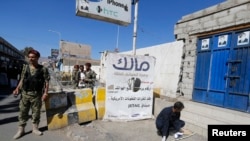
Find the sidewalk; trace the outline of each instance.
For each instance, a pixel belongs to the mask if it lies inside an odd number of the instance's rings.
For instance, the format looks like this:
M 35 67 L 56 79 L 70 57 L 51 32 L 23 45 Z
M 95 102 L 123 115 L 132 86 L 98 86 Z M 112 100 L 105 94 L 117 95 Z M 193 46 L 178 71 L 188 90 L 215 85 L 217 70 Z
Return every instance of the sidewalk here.
M 80 125 L 78 124 L 74 124 L 60 130 L 74 141 L 100 141 L 98 140 L 107 141 L 161 141 L 161 137 L 157 135 L 155 125 L 155 120 L 153 119 L 147 119 L 145 120 L 134 121 L 124 122 L 113 122 L 107 121 L 97 120 L 84 124 Z M 208 141 L 204 137 L 197 134 L 195 134 L 187 138 L 181 140 L 185 141 Z M 173 141 L 175 140 L 173 136 L 172 135 L 166 140 L 169 141 Z
M 31 120 L 28 121 L 26 128 L 26 134 L 21 138 L 17 140 L 22 141 L 34 141 L 32 140 L 39 141 L 99 141 L 157 141 L 161 141 L 161 137 L 157 135 L 155 125 L 155 119 L 148 119 L 135 121 L 123 122 L 115 122 L 99 120 L 95 120 L 87 123 L 81 124 L 72 124 L 64 128 L 48 131 L 47 126 L 46 113 L 42 111 L 41 115 L 40 130 L 44 132 L 43 136 L 37 136 L 31 133 Z M 18 121 L 18 107 L 19 97 L 15 98 L 10 93 L 10 91 L 0 91 L 2 98 L 0 101 L 0 140 L 6 141 L 13 140 L 12 138 L 17 131 Z M 185 141 L 207 141 L 207 139 L 200 135 L 195 134 L 190 137 L 181 140 Z M 168 137 L 167 141 L 174 141 L 173 135 Z
M 7 90 L 5 91 L 0 91 L 1 98 L 0 103 L 0 140 L 3 141 L 10 141 L 14 140 L 13 137 L 16 133 L 18 128 L 18 115 L 19 107 L 18 109 L 19 101 L 20 97 L 15 98 L 11 93 L 11 92 Z M 45 113 L 41 113 L 41 117 L 40 130 L 44 132 L 44 136 L 37 136 L 33 134 L 32 133 L 32 129 L 31 120 L 29 120 L 25 129 L 25 135 L 21 138 L 17 140 L 21 141 L 67 141 L 71 141 L 71 139 L 68 139 L 65 135 L 64 136 L 60 130 L 56 131 L 48 131 L 47 128 L 46 117 Z

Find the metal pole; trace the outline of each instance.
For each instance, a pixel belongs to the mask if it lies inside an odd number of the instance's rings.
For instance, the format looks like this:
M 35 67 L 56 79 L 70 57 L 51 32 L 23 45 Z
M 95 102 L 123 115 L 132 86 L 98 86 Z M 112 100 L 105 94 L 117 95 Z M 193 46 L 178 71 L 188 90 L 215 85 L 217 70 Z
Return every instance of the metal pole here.
M 70 72 L 70 57 L 71 59 L 70 55 L 71 55 L 69 50 L 68 55 L 69 59 L 68 66 L 68 72 Z
M 59 51 L 59 57 L 60 55 L 60 47 L 61 37 L 61 33 L 57 31 L 52 30 L 48 30 L 48 31 L 53 32 L 57 34 L 58 34 L 59 40 L 59 49 L 58 47 Z
M 62 55 L 60 53 L 60 47 L 61 37 L 61 33 L 57 31 L 52 30 L 48 30 L 48 31 L 53 32 L 57 34 L 58 34 L 59 40 L 59 48 L 58 46 L 59 52 L 59 56 L 56 57 L 59 58 L 57 57 L 61 58 Z M 59 59 L 59 60 L 60 60 L 61 59 Z M 58 61 L 58 60 L 57 59 L 57 61 Z M 60 70 L 60 69 L 59 68 L 59 70 Z
M 115 52 L 118 52 L 118 48 L 119 36 L 119 25 L 118 25 L 117 38 L 116 45 Z
M 138 9 L 138 4 L 139 0 L 134 0 L 135 7 L 134 14 L 134 24 L 133 39 L 133 55 L 136 55 L 136 45 L 137 31 L 137 23 Z
M 51 30 L 48 31 L 53 32 L 57 34 L 59 38 L 59 46 L 58 44 L 59 48 L 58 46 L 59 52 L 59 57 L 61 55 L 60 52 L 60 47 L 61 37 L 61 33 L 57 31 Z
M 57 31 L 52 30 L 48 30 L 48 31 L 53 32 L 57 34 L 58 34 L 59 40 L 59 45 L 60 43 L 61 37 L 61 33 Z

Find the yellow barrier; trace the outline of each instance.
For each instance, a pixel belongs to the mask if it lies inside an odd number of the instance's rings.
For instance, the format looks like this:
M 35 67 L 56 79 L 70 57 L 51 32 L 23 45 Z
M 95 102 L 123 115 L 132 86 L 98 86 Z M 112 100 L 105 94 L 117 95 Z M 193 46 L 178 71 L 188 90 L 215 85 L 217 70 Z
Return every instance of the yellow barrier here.
M 153 88 L 153 96 L 159 98 L 160 98 L 161 92 L 162 89 L 160 88 Z
M 96 112 L 95 107 L 92 100 L 92 90 L 90 89 L 80 89 L 70 92 L 65 92 L 60 94 L 56 93 L 49 93 L 49 97 L 45 102 L 45 104 L 47 119 L 48 130 L 58 129 L 69 125 L 75 123 L 81 123 L 94 120 L 96 119 Z
M 96 114 L 95 107 L 93 103 L 92 96 L 92 90 L 88 88 L 84 89 L 82 89 L 78 91 L 76 91 L 75 96 L 75 102 L 76 108 L 78 112 L 78 123 L 81 123 L 94 120 L 96 119 Z
M 48 130 L 52 130 L 62 128 L 67 126 L 68 124 L 69 126 L 68 121 L 68 115 L 66 114 L 62 114 L 56 113 L 58 114 L 55 114 L 49 117 L 47 117 L 47 121 L 48 125 L 46 126 L 48 126 Z
M 84 89 L 78 89 L 74 91 L 70 92 L 60 93 L 51 93 L 50 92 L 49 97 L 45 102 L 46 112 L 47 116 L 48 130 L 51 130 L 61 128 L 73 123 L 82 123 L 98 119 L 103 119 L 105 112 L 105 108 L 106 92 L 105 87 L 98 87 L 96 90 L 95 102 L 95 106 L 93 103 L 93 99 L 92 90 L 88 88 Z M 155 88 L 153 89 L 154 97 L 160 97 L 161 89 L 162 88 Z
M 99 87 L 95 90 L 97 91 L 96 94 L 95 101 L 95 105 L 97 112 L 97 119 L 102 119 L 105 113 L 105 102 L 106 94 L 105 87 Z
M 60 92 L 62 93 L 49 93 L 48 99 L 45 102 L 45 107 L 46 111 L 47 121 L 48 130 L 56 129 L 64 127 L 68 125 L 68 118 L 65 112 L 68 108 L 67 95 L 65 92 Z

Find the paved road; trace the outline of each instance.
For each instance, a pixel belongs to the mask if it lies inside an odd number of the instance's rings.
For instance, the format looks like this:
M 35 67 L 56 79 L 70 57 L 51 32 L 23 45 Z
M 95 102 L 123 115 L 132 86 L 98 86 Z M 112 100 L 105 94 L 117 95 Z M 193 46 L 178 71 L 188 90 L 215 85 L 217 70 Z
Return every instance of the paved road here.
M 17 140 L 24 141 L 101 141 L 99 140 L 106 141 L 161 141 L 161 137 L 156 134 L 155 123 L 154 125 L 155 119 L 150 119 L 137 121 L 123 122 L 114 122 L 98 120 L 82 124 L 73 124 L 64 128 L 56 130 L 50 131 L 47 130 L 46 113 L 42 111 L 41 117 L 40 130 L 44 131 L 44 135 L 38 136 L 32 134 L 31 129 L 32 129 L 30 119 L 26 129 L 26 133 L 23 137 Z M 0 141 L 11 141 L 13 136 L 17 130 L 18 118 L 17 120 L 18 110 L 18 105 L 19 97 L 15 98 L 11 95 L 9 90 L 4 90 L 0 89 Z M 185 141 L 204 141 L 208 140 L 198 134 L 194 134 L 194 135 L 190 137 L 182 140 Z M 172 141 L 174 140 L 173 136 L 170 136 L 167 141 Z
M 2 89 L 1 87 L 0 92 L 0 141 L 10 141 L 14 140 L 12 139 L 14 135 L 17 131 L 18 123 L 18 109 L 19 111 L 18 105 L 20 97 L 15 98 L 11 93 L 12 93 L 12 91 L 8 89 Z M 17 140 L 24 141 L 72 141 L 66 137 L 68 136 L 63 135 L 61 131 L 60 130 L 56 131 L 49 131 L 47 130 L 46 117 L 45 113 L 43 111 L 42 115 L 40 127 L 41 130 L 45 132 L 43 136 L 37 136 L 32 134 L 31 129 L 32 131 L 31 120 L 29 120 L 29 121 L 26 128 L 26 134 L 21 138 Z

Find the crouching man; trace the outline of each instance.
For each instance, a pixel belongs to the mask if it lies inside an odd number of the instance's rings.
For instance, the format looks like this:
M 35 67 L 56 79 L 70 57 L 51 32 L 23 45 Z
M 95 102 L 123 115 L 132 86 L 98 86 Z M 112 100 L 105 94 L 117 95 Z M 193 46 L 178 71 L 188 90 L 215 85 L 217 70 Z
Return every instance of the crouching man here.
M 184 127 L 185 123 L 183 120 L 180 120 L 181 112 L 184 108 L 184 104 L 182 102 L 178 101 L 176 102 L 175 102 L 173 106 L 167 107 L 162 110 L 159 114 L 156 119 L 156 126 L 158 135 L 162 136 L 162 141 L 166 141 L 169 135 L 170 131 L 170 130 L 174 132 L 175 132 L 175 138 L 177 138 L 183 135 L 181 128 Z

